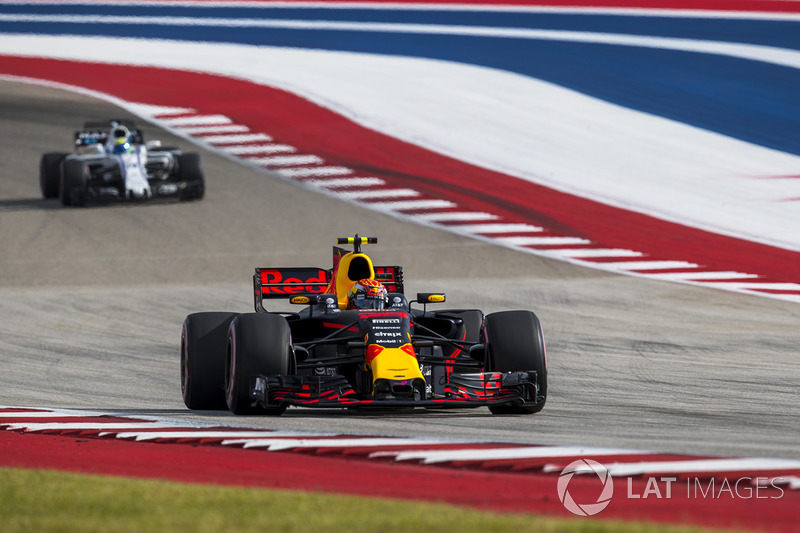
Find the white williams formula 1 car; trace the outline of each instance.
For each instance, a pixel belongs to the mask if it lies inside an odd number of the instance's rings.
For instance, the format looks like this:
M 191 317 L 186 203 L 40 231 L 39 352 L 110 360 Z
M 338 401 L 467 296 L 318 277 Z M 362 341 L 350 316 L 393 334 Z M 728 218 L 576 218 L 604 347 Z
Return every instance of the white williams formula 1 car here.
M 40 166 L 40 186 L 44 198 L 59 198 L 64 206 L 81 206 L 92 200 L 146 200 L 154 198 L 170 197 L 185 200 L 202 198 L 205 190 L 204 178 L 198 153 L 184 153 L 178 148 L 162 147 L 160 141 L 150 141 L 145 143 L 141 132 L 128 120 L 117 119 L 101 123 L 86 123 L 83 129 L 75 133 L 75 153 L 46 153 L 42 156 Z

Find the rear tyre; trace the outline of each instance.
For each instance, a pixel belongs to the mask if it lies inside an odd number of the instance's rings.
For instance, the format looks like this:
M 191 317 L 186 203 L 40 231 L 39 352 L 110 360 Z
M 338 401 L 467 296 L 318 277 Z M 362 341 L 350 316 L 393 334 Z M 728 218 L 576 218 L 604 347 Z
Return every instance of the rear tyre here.
M 67 206 L 81 206 L 85 204 L 86 198 L 88 179 L 88 175 L 86 165 L 80 160 L 68 159 L 63 162 L 60 180 L 59 194 L 62 205 Z
M 545 398 L 534 406 L 518 403 L 490 406 L 490 411 L 494 414 L 532 414 L 543 410 L 547 394 L 547 366 L 545 344 L 540 323 L 537 316 L 529 311 L 506 311 L 486 315 L 484 330 L 488 370 L 503 372 L 526 371 L 535 370 L 537 374 L 537 384 L 540 396 Z
M 192 314 L 186 317 L 182 327 L 180 360 L 181 364 L 181 388 L 185 405 L 191 410 L 227 410 L 225 394 L 225 365 L 228 327 L 237 314 L 224 312 L 205 312 Z
M 62 162 L 68 154 L 64 153 L 44 153 L 40 161 L 40 187 L 42 194 L 45 199 L 59 198 L 60 178 L 60 168 Z
M 185 153 L 178 156 L 178 167 L 177 172 L 179 180 L 185 183 L 187 187 L 181 196 L 181 199 L 187 200 L 203 198 L 205 190 L 204 176 L 201 165 L 200 155 L 197 153 Z
M 285 411 L 286 405 L 272 406 L 266 408 L 254 406 L 250 396 L 251 378 L 257 375 L 290 375 L 293 358 L 290 341 L 290 329 L 285 319 L 278 315 L 263 313 L 248 313 L 239 315 L 231 322 L 228 332 L 227 355 L 225 380 L 226 386 L 226 397 L 228 408 L 236 415 L 260 413 L 278 416 Z

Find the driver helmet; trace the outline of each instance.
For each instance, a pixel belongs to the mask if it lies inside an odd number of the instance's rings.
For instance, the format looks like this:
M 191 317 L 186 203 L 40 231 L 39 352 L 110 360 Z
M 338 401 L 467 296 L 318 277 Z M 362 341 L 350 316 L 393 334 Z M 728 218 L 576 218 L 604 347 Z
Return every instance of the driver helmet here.
M 127 127 L 116 122 L 112 122 L 112 128 L 109 133 L 109 140 L 108 145 L 111 153 L 119 154 L 126 153 L 130 153 L 134 151 L 134 149 L 130 141 L 131 132 Z
M 348 293 L 348 309 L 383 309 L 388 307 L 388 292 L 383 284 L 373 279 L 363 279 L 356 282 Z

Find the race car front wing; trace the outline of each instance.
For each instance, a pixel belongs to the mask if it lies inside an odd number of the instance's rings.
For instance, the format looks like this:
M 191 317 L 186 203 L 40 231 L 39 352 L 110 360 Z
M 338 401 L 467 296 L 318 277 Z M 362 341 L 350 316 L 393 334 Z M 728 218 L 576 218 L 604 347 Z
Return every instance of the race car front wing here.
M 251 379 L 251 396 L 254 406 L 260 406 L 265 408 L 286 405 L 322 408 L 348 408 L 353 407 L 376 408 L 424 407 L 431 408 L 475 407 L 516 403 L 532 405 L 545 401 L 538 391 L 536 371 L 508 372 L 450 373 L 443 394 L 431 394 L 426 396 L 375 398 L 356 392 L 346 378 L 340 375 L 324 376 L 267 376 L 259 375 Z

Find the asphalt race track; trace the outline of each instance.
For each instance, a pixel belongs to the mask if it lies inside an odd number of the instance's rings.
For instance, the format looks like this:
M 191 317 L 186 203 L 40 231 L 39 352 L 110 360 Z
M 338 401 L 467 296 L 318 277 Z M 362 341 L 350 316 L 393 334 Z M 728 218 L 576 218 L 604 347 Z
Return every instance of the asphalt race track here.
M 267 427 L 375 435 L 417 435 L 537 443 L 597 445 L 707 454 L 795 458 L 800 435 L 797 354 L 800 307 L 795 303 L 607 273 L 521 253 L 378 214 L 305 189 L 215 153 L 202 152 L 207 182 L 207 196 L 201 202 L 115 205 L 66 210 L 55 200 L 42 200 L 38 183 L 38 159 L 47 151 L 70 150 L 72 132 L 85 121 L 127 115 L 109 104 L 58 90 L 0 80 L 0 405 L 85 409 Z M 252 273 L 255 266 L 330 266 L 330 248 L 336 237 L 356 234 L 378 236 L 380 244 L 368 250 L 378 263 L 405 265 L 408 292 L 444 290 L 452 307 L 478 307 L 487 312 L 518 308 L 536 311 L 544 325 L 550 365 L 550 395 L 544 412 L 531 417 L 494 417 L 487 410 L 368 413 L 290 409 L 282 418 L 236 417 L 226 412 L 197 413 L 186 410 L 180 395 L 179 340 L 183 318 L 194 311 L 252 311 Z M 145 135 L 188 149 L 188 142 L 145 124 Z

